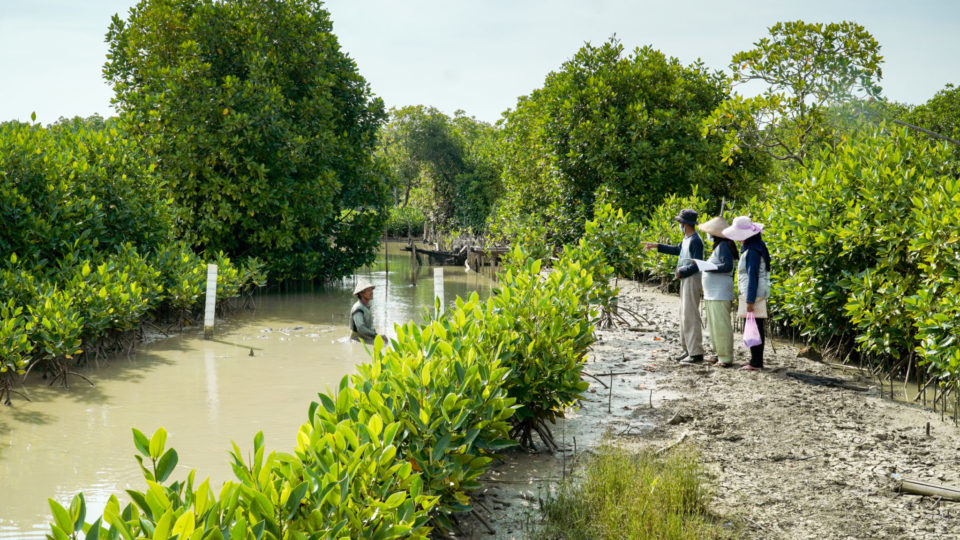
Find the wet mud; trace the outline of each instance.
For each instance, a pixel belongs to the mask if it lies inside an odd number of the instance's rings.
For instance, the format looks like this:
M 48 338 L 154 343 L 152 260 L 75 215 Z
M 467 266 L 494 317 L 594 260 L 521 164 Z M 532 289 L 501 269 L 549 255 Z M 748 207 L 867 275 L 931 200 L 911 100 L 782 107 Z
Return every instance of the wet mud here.
M 495 466 L 476 502 L 481 519 L 465 519 L 463 536 L 471 538 L 523 538 L 537 527 L 540 501 L 564 478 L 574 476 L 602 437 L 629 447 L 664 448 L 679 443 L 699 448 L 712 494 L 708 510 L 740 537 L 752 539 L 901 538 L 937 539 L 960 538 L 960 503 L 897 492 L 900 478 L 915 478 L 938 484 L 960 486 L 960 432 L 951 421 L 941 421 L 939 413 L 882 397 L 876 380 L 854 369 L 840 369 L 798 355 L 800 348 L 775 339 L 766 349 L 765 371 L 750 372 L 704 365 L 682 365 L 672 359 L 679 355 L 676 295 L 664 295 L 652 287 L 621 281 L 620 303 L 648 318 L 601 331 L 585 370 L 598 378 L 585 377 L 591 384 L 582 406 L 553 428 L 556 439 L 564 441 L 564 452 L 555 454 L 512 452 Z M 735 346 L 738 364 L 748 360 L 738 333 Z

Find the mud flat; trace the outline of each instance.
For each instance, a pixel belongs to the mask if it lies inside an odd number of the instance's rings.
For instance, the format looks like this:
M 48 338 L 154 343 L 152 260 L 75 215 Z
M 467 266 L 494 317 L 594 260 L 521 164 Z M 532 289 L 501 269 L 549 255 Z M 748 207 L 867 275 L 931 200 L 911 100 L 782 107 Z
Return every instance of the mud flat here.
M 897 492 L 899 478 L 915 478 L 934 484 L 960 486 L 960 431 L 951 421 L 941 422 L 940 413 L 882 398 L 875 379 L 852 369 L 839 370 L 821 362 L 798 356 L 798 348 L 780 340 L 767 347 L 764 372 L 747 372 L 704 365 L 686 366 L 671 360 L 679 354 L 676 319 L 678 299 L 647 286 L 621 281 L 620 303 L 644 315 L 648 321 L 600 331 L 585 371 L 595 375 L 582 406 L 553 428 L 555 437 L 566 450 L 557 454 L 513 452 L 493 468 L 477 501 L 478 513 L 486 523 L 473 518 L 463 523 L 466 538 L 522 538 L 537 525 L 540 500 L 564 478 L 576 474 L 582 462 L 605 436 L 621 445 L 661 448 L 678 443 L 693 445 L 701 451 L 713 495 L 709 508 L 743 538 L 821 539 L 826 538 L 960 538 L 960 503 Z M 738 361 L 745 362 L 748 355 L 736 335 Z

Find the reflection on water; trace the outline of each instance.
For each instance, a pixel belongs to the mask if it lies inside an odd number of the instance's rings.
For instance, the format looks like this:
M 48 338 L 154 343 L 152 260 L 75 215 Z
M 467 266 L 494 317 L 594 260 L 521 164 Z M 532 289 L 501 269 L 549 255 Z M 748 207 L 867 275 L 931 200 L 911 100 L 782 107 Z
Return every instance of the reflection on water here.
M 74 377 L 69 391 L 47 385 L 32 374 L 27 388 L 32 401 L 16 400 L 12 407 L 0 407 L 0 538 L 43 538 L 49 531 L 50 514 L 47 497 L 66 505 L 79 490 L 86 496 L 88 522 L 100 515 L 110 493 L 126 502 L 125 489 L 143 489 L 145 485 L 134 457 L 131 427 L 150 434 L 162 425 L 168 432 L 168 445 L 176 448 L 181 460 L 171 480 L 184 479 L 191 468 L 198 470 L 198 482 L 208 475 L 215 486 L 232 478 L 228 457 L 231 439 L 249 453 L 255 431 L 263 430 L 268 448 L 289 451 L 293 446 L 297 429 L 306 418 L 307 408 L 318 392 L 334 386 L 369 356 L 363 344 L 350 342 L 346 324 L 354 280 L 312 292 L 259 295 L 256 310 L 232 314 L 228 320 L 219 322 L 213 339 L 204 340 L 199 329 L 141 346 L 134 356 L 116 358 L 99 369 L 82 372 L 97 383 L 94 388 Z M 416 320 L 433 307 L 433 267 L 424 266 L 415 271 L 408 254 L 399 251 L 400 244 L 391 244 L 389 262 L 380 257 L 373 265 L 358 272 L 376 285 L 372 306 L 377 330 L 394 337 L 393 324 Z M 476 290 L 483 297 L 490 294 L 491 282 L 486 276 L 466 272 L 462 267 L 444 267 L 444 288 L 448 301 Z

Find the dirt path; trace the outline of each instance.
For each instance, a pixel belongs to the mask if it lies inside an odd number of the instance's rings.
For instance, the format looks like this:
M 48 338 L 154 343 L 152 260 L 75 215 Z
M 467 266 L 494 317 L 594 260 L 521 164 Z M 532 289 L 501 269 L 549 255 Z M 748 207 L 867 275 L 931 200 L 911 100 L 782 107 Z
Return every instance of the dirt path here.
M 563 439 L 567 451 L 558 455 L 512 453 L 488 475 L 486 487 L 477 499 L 479 511 L 495 532 L 491 534 L 477 519 L 465 524 L 468 536 L 478 538 L 523 538 L 537 520 L 538 501 L 607 434 L 621 444 L 663 447 L 683 438 L 701 450 L 714 495 L 710 510 L 740 525 L 742 537 L 759 539 L 884 538 L 960 538 L 960 503 L 895 493 L 896 477 L 909 477 L 960 487 L 960 430 L 934 412 L 880 398 L 875 382 L 853 370 L 841 370 L 796 355 L 797 349 L 782 341 L 767 349 L 766 371 L 753 373 L 705 366 L 685 366 L 669 359 L 678 354 L 676 315 L 679 299 L 631 282 L 621 282 L 621 304 L 644 314 L 650 323 L 600 332 L 586 371 L 595 375 L 614 373 L 612 394 L 609 374 L 592 379 L 587 401 L 553 429 L 558 443 Z M 842 380 L 845 387 L 819 385 L 816 376 Z M 736 343 L 738 360 L 747 359 L 742 343 Z

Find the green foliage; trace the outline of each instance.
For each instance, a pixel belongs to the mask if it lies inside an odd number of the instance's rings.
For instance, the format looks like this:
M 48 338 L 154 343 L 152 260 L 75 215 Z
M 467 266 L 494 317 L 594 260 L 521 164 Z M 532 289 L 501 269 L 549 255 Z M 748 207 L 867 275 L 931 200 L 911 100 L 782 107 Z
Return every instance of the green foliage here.
M 956 140 L 960 140 L 960 88 L 948 83 L 944 89 L 940 90 L 927 102 L 908 111 L 904 111 L 896 117 L 911 123 L 943 136 Z M 951 144 L 953 175 L 960 175 L 960 145 Z
M 861 99 L 878 98 L 880 93 L 878 82 L 882 75 L 880 45 L 863 26 L 849 21 L 826 24 L 794 21 L 778 23 L 769 28 L 770 35 L 754 43 L 755 48 L 735 54 L 731 60 L 732 82 L 734 86 L 759 81 L 767 86 L 760 95 L 748 98 L 737 95 L 721 104 L 704 123 L 703 134 L 721 134 L 724 139 L 722 158 L 732 166 L 736 154 L 749 150 L 763 152 L 778 160 L 791 160 L 802 166 L 808 153 L 817 141 L 829 135 L 824 115 L 830 105 Z
M 163 278 L 162 286 L 164 293 L 164 303 L 175 311 L 186 311 L 199 303 L 205 290 L 206 276 L 206 266 L 201 258 L 194 253 L 183 243 L 166 245 L 158 250 L 154 258 L 155 263 Z
M 664 198 L 662 202 L 646 219 L 643 224 L 643 240 L 665 244 L 678 244 L 683 238 L 679 223 L 674 219 L 682 209 L 693 209 L 702 217 L 699 221 L 704 222 L 709 202 L 699 196 L 699 189 L 694 189 L 691 195 L 684 197 L 673 195 Z M 676 271 L 677 261 L 675 257 L 664 256 L 655 251 L 645 251 L 640 253 L 641 269 L 650 278 L 658 278 L 665 281 L 672 279 Z
M 960 259 L 954 249 L 960 238 L 960 207 L 956 204 L 960 197 L 960 180 L 952 173 L 949 177 L 929 176 L 919 188 L 923 193 L 923 197 L 915 197 L 912 218 L 919 234 L 911 236 L 909 249 L 920 272 L 914 295 L 904 297 L 904 306 L 900 309 L 912 320 L 916 333 L 916 351 L 928 366 L 928 371 L 945 382 L 956 384 L 960 379 L 960 327 L 956 324 L 960 319 Z
M 477 478 L 485 471 L 496 451 L 514 444 L 508 437 L 507 419 L 514 413 L 513 400 L 507 396 L 508 367 L 501 365 L 500 351 L 488 344 L 487 314 L 475 293 L 468 301 L 458 299 L 455 308 L 422 327 L 411 323 L 397 327 L 397 339 L 390 349 L 375 347 L 371 364 L 361 365 L 353 381 L 355 399 L 348 401 L 372 416 L 381 416 L 383 423 L 398 422 L 402 427 L 395 439 L 398 459 L 411 465 L 422 476 L 424 493 L 438 497 L 434 511 L 436 523 L 447 530 L 452 526 L 448 518 L 452 513 L 470 510 L 468 493 L 480 487 Z
M 391 110 L 390 120 L 381 132 L 379 153 L 391 173 L 395 209 L 404 218 L 412 205 L 418 214 L 426 215 L 439 230 L 448 230 L 458 228 L 479 232 L 483 229 L 489 212 L 500 191 L 499 170 L 495 145 L 497 129 L 458 110 L 452 119 L 433 107 L 409 106 Z M 412 231 L 416 231 L 416 223 L 407 221 Z M 401 234 L 408 234 L 405 227 Z
M 49 127 L 15 122 L 0 124 L 0 216 L 8 226 L 0 239 L 0 249 L 5 255 L 0 264 L 0 297 L 13 302 L 3 320 L 4 333 L 10 340 L 0 362 L 8 366 L 0 382 L 0 399 L 9 400 L 13 374 L 23 367 L 45 370 L 65 385 L 79 354 L 98 357 L 115 346 L 121 335 L 137 328 L 149 312 L 163 311 L 164 304 L 182 312 L 194 308 L 200 298 L 206 265 L 186 245 L 174 243 L 174 218 L 167 190 L 137 144 L 121 135 L 112 121 L 94 118 L 63 120 Z M 243 277 L 226 263 L 221 297 L 236 296 L 238 288 L 266 279 L 258 262 Z
M 594 342 L 593 323 L 598 315 L 596 308 L 584 302 L 596 284 L 593 273 L 584 268 L 579 261 L 562 258 L 546 276 L 541 276 L 542 261 L 528 257 L 520 246 L 516 245 L 499 277 L 501 286 L 490 300 L 492 311 L 499 316 L 487 319 L 488 332 L 501 349 L 504 364 L 512 370 L 507 386 L 510 397 L 515 399 L 518 406 L 512 435 L 524 446 L 532 445 L 531 434 L 536 430 L 548 447 L 555 448 L 546 422 L 552 422 L 581 397 L 588 384 L 580 379 L 588 348 Z
M 933 376 L 956 382 L 960 358 L 954 321 L 960 313 L 955 282 L 960 270 L 954 247 L 958 240 L 956 200 L 960 200 L 960 187 L 950 168 L 947 147 L 934 145 L 929 138 L 882 125 L 877 128 L 865 127 L 844 136 L 836 151 L 825 149 L 808 160 L 807 166 L 792 172 L 756 217 L 767 224 L 765 235 L 777 268 L 773 300 L 785 322 L 799 327 L 810 339 L 819 342 L 852 342 L 859 353 L 878 363 L 893 362 L 915 353 Z
M 13 122 L 0 124 L 0 219 L 5 225 L 4 235 L 0 235 L 0 253 L 15 253 L 31 265 L 55 264 L 72 253 L 81 258 L 94 256 L 97 251 L 114 251 L 129 243 L 147 249 L 167 243 L 173 238 L 173 220 L 164 188 L 133 142 L 122 137 L 111 124 L 100 129 L 87 128 L 83 120 L 77 119 L 48 127 Z
M 617 276 L 632 277 L 640 268 L 640 256 L 642 252 L 641 237 L 641 228 L 639 224 L 632 221 L 630 212 L 625 212 L 621 209 L 614 209 L 613 205 L 606 202 L 604 194 L 598 198 L 594 211 L 594 218 L 585 224 L 584 234 L 582 239 L 590 249 L 598 251 L 603 260 L 615 270 Z
M 388 235 L 392 237 L 405 237 L 409 234 L 414 237 L 419 237 L 423 232 L 427 217 L 419 207 L 410 205 L 405 207 L 397 206 L 390 208 L 386 226 Z
M 84 351 L 81 348 L 84 321 L 77 300 L 70 294 L 54 286 L 47 286 L 39 296 L 43 300 L 28 306 L 28 320 L 32 323 L 29 339 L 36 347 L 35 355 L 38 360 L 45 361 L 44 365 L 52 372 L 53 381 L 61 380 L 66 386 L 71 360 Z
M 200 0 L 143 0 L 130 10 L 126 21 L 115 15 L 107 35 L 109 51 L 104 73 L 115 89 L 118 110 L 126 133 L 149 153 L 175 197 L 182 237 L 194 248 L 209 253 L 223 252 L 232 257 L 255 256 L 267 262 L 272 273 L 283 278 L 337 279 L 372 259 L 382 229 L 387 196 L 384 174 L 373 161 L 376 132 L 384 117 L 382 101 L 373 97 L 353 60 L 340 50 L 328 13 L 315 1 L 255 2 Z
M 948 83 L 944 88 L 939 91 L 929 100 L 924 104 L 913 108 L 908 114 L 905 120 L 945 136 L 960 140 L 960 88 Z
M 698 462 L 700 458 L 692 451 L 675 452 L 661 458 L 648 451 L 636 453 L 614 446 L 604 445 L 588 460 L 582 480 L 562 484 L 557 492 L 542 503 L 545 522 L 532 537 L 553 539 L 634 538 L 693 539 L 724 538 L 728 535 L 709 518 L 707 489 L 704 483 L 705 474 Z
M 23 316 L 23 308 L 17 305 L 14 299 L 9 299 L 6 304 L 0 305 L 0 402 L 9 406 L 13 387 L 16 380 L 16 376 L 25 374 L 33 344 L 29 340 L 33 323 Z
M 496 233 L 508 238 L 530 224 L 547 224 L 552 234 L 548 240 L 556 247 L 573 241 L 583 233 L 584 223 L 593 217 L 596 192 L 605 188 L 611 205 L 640 213 L 636 217 L 640 220 L 668 194 L 685 195 L 697 184 L 703 193 L 716 199 L 751 194 L 766 166 L 749 152 L 739 157 L 734 167 L 722 166 L 718 158 L 721 148 L 720 137 L 701 137 L 701 121 L 726 99 L 722 75 L 709 72 L 700 62 L 687 66 L 647 46 L 626 55 L 616 39 L 598 46 L 586 45 L 557 71 L 548 75 L 542 88 L 520 99 L 516 107 L 505 114 L 502 138 L 504 194 L 492 225 Z

